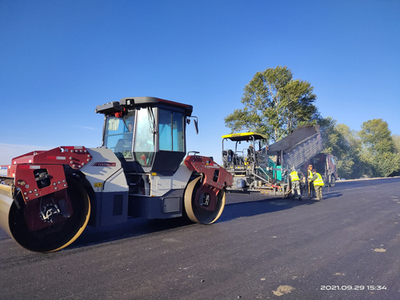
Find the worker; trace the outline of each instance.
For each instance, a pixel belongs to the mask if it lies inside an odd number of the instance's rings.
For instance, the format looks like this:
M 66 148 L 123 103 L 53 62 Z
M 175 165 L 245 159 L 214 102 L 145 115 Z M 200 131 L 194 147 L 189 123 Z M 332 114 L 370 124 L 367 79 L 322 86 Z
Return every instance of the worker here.
M 246 160 L 247 164 L 251 164 L 250 165 L 254 162 L 255 154 L 255 150 L 252 144 L 250 144 L 248 149 L 247 152 L 247 156 Z
M 300 184 L 300 179 L 298 174 L 293 165 L 290 175 L 291 182 L 292 188 L 292 193 L 293 197 L 295 197 L 297 193 L 299 201 L 303 200 L 302 199 L 301 197 Z
M 324 185 L 324 182 L 321 175 L 318 173 L 317 173 L 316 169 L 314 169 L 312 170 L 313 176 L 312 181 L 314 186 L 317 198 L 317 200 L 323 200 L 322 189 Z
M 309 199 L 313 196 L 315 196 L 315 191 L 314 186 L 312 182 L 313 174 L 312 169 L 313 171 L 313 166 L 311 165 L 309 165 L 307 171 L 308 190 L 308 199 Z
M 300 190 L 301 196 L 305 190 L 306 182 L 306 178 L 302 172 L 300 171 L 298 171 L 298 175 L 300 179 Z

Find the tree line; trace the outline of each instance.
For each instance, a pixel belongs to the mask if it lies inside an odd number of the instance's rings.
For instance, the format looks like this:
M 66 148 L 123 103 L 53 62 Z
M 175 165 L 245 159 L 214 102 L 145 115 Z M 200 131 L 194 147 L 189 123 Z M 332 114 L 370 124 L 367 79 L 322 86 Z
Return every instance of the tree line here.
M 319 125 L 321 134 L 323 139 L 324 153 L 334 155 L 337 159 L 337 171 L 340 178 L 383 177 L 394 175 L 400 175 L 400 136 L 391 134 L 387 122 L 381 119 L 368 120 L 362 124 L 360 131 L 351 130 L 346 124 L 338 124 L 336 120 L 331 117 L 322 117 L 315 104 L 317 98 L 310 83 L 299 79 L 293 79 L 293 72 L 285 66 L 279 66 L 275 68 L 269 68 L 261 72 L 257 72 L 250 82 L 244 88 L 242 100 L 243 108 L 235 110 L 224 119 L 226 127 L 231 128 L 231 132 L 252 131 L 264 134 L 268 137 L 269 143 L 273 143 L 288 135 L 293 129 L 303 125 Z

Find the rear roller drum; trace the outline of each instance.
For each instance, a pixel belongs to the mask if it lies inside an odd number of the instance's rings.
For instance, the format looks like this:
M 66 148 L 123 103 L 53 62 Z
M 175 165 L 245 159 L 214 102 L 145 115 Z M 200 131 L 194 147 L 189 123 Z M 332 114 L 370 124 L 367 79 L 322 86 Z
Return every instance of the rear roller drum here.
M 10 211 L 9 225 L 11 233 L 15 240 L 22 246 L 29 250 L 39 252 L 52 252 L 60 250 L 66 247 L 76 240 L 83 231 L 87 224 L 89 219 L 91 210 L 89 197 L 81 184 L 73 179 L 67 179 L 68 187 L 66 191 L 64 190 L 54 194 L 45 196 L 36 200 L 35 206 L 30 206 L 28 211 L 27 206 L 18 209 L 14 202 Z M 27 223 L 34 224 L 40 229 L 34 230 L 30 230 Z M 19 194 L 18 197 L 23 197 Z
M 186 216 L 193 222 L 197 223 L 206 224 L 211 224 L 215 222 L 221 215 L 223 211 L 225 204 L 225 191 L 216 189 L 209 186 L 204 186 L 200 181 L 201 177 L 198 177 L 189 183 L 186 189 L 184 199 L 184 204 Z

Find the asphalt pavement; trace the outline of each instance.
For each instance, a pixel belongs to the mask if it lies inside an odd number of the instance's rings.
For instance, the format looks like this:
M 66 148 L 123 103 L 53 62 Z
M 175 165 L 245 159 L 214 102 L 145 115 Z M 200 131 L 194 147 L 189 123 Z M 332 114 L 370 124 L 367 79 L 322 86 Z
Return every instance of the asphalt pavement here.
M 168 220 L 151 220 L 135 219 L 123 224 L 103 229 L 88 228 L 76 242 L 61 252 L 46 254 L 30 252 L 22 248 L 1 231 L 0 236 L 0 299 L 241 299 L 400 299 L 400 178 L 339 182 L 331 189 L 324 188 L 324 200 L 297 200 L 276 198 L 267 194 L 244 194 L 232 193 L 227 195 L 227 204 L 221 218 L 213 225 L 190 224 L 180 219 Z

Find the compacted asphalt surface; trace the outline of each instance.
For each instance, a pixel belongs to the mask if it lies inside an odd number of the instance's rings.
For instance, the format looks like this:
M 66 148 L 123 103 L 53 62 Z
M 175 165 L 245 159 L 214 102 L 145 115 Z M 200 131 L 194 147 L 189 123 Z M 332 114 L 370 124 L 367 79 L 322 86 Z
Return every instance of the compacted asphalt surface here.
M 261 193 L 227 193 L 227 204 L 221 218 L 213 225 L 189 224 L 181 219 L 159 220 L 133 219 L 121 225 L 98 229 L 88 227 L 77 241 L 62 251 L 46 254 L 31 252 L 21 247 L 3 232 L 0 232 L 0 299 L 222 299 L 400 299 L 400 178 L 338 182 L 334 188 L 324 188 L 324 200 L 297 200 L 276 198 L 272 195 Z

